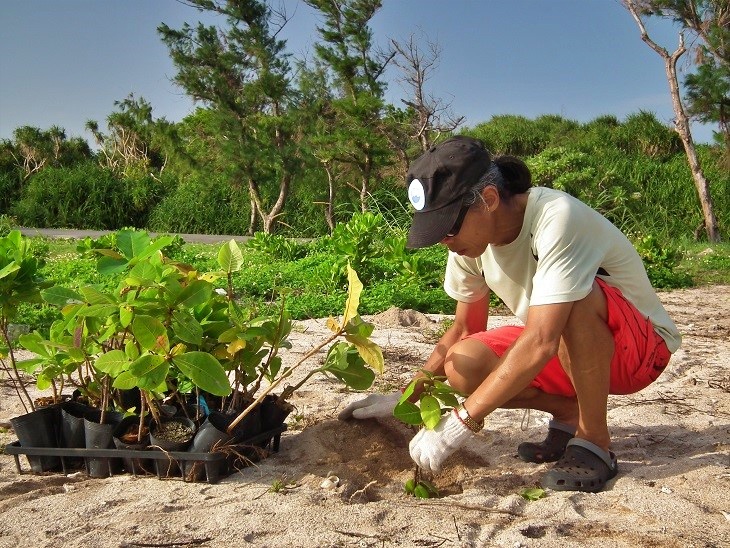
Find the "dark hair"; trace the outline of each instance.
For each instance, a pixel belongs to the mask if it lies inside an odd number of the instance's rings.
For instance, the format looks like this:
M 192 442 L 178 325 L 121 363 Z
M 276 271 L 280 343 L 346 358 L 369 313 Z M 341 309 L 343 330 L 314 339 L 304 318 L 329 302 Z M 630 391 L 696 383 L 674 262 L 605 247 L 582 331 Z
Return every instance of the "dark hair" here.
M 479 180 L 477 184 L 472 188 L 464 201 L 464 205 L 473 205 L 479 198 L 483 189 L 490 185 L 496 186 L 501 199 L 507 200 L 517 194 L 525 193 L 532 185 L 531 174 L 526 164 L 518 157 L 507 155 L 494 157 L 490 167 Z

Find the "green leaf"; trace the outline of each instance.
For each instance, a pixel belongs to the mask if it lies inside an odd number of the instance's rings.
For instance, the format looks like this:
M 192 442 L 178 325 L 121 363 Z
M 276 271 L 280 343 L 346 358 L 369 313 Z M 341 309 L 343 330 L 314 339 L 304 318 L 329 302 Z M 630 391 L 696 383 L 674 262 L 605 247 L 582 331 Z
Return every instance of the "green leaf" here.
M 36 379 L 36 385 L 39 390 L 44 391 L 51 387 L 52 383 L 52 377 L 48 376 L 41 372 Z
M 79 290 L 86 302 L 92 305 L 113 304 L 117 304 L 118 300 L 113 296 L 107 293 L 105 293 L 92 286 L 84 286 Z
M 329 371 L 334 369 L 345 370 L 348 366 L 348 358 L 347 354 L 350 347 L 343 340 L 332 345 L 329 350 L 324 366 L 324 369 Z
M 424 425 L 428 429 L 433 429 L 437 426 L 441 419 L 441 410 L 439 402 L 436 398 L 430 395 L 423 395 L 420 400 L 420 410 Z
M 33 358 L 29 359 L 23 360 L 16 362 L 17 368 L 29 374 L 33 374 L 38 369 L 38 365 L 42 364 L 46 361 L 41 358 Z
M 202 344 L 203 330 L 199 322 L 188 312 L 180 310 L 175 310 L 172 316 L 172 327 L 174 333 L 181 341 L 199 346 Z
M 347 334 L 354 335 L 366 338 L 370 337 L 374 329 L 374 324 L 367 322 L 363 321 L 361 317 L 357 315 L 350 320 L 345 326 L 345 330 Z
M 134 360 L 138 358 L 140 353 L 135 342 L 130 340 L 126 342 L 124 351 L 127 356 L 130 360 Z
M 46 342 L 38 332 L 34 332 L 21 335 L 18 339 L 18 342 L 26 349 L 40 356 L 46 357 L 50 357 L 49 350 L 45 344 Z
M 162 363 L 166 360 L 163 357 L 155 354 L 143 354 L 131 363 L 128 368 L 130 372 L 137 377 L 141 377 L 149 373 L 158 367 Z
M 527 500 L 534 501 L 538 500 L 546 496 L 545 490 L 540 488 L 526 488 L 520 492 L 520 496 Z
M 123 258 L 117 258 L 102 256 L 97 260 L 97 269 L 100 274 L 105 275 L 117 274 L 124 271 L 128 265 L 128 261 Z
M 419 484 L 426 488 L 431 498 L 432 497 L 437 497 L 439 496 L 439 492 L 436 486 L 431 482 L 421 479 L 423 480 L 420 480 Z
M 414 495 L 418 498 L 426 499 L 430 498 L 430 494 L 427 488 L 419 482 L 419 484 L 415 487 L 414 491 Z
M 453 393 L 439 392 L 434 392 L 434 396 L 443 403 L 445 407 L 455 408 L 459 406 L 459 401 Z
M 327 370 L 333 375 L 341 380 L 350 388 L 357 390 L 366 390 L 371 386 L 375 378 L 375 374 L 371 369 L 367 368 L 362 360 L 354 360 L 348 359 L 348 367 L 345 369 L 339 369 L 335 368 Z
M 232 239 L 222 246 L 219 251 L 217 259 L 220 266 L 226 273 L 230 273 L 239 271 L 243 264 L 243 256 L 240 248 L 235 241 Z
M 113 350 L 99 356 L 94 363 L 96 369 L 113 377 L 117 377 L 122 372 L 128 370 L 131 362 L 124 352 L 121 350 Z
M 5 278 L 11 274 L 20 270 L 21 266 L 14 261 L 8 264 L 0 270 L 0 279 Z
M 105 318 L 110 316 L 118 311 L 118 306 L 114 304 L 93 304 L 95 305 L 85 306 L 78 310 L 78 316 L 84 317 Z
M 160 352 L 166 352 L 170 349 L 166 328 L 159 320 L 151 316 L 143 315 L 137 315 L 132 324 L 132 332 L 142 349 Z
M 180 292 L 177 296 L 175 304 L 190 308 L 197 306 L 206 302 L 210 299 L 213 291 L 213 287 L 210 283 L 200 280 L 194 280 Z
M 153 264 L 148 261 L 141 261 L 132 268 L 128 274 L 126 281 L 127 284 L 133 286 L 149 286 L 155 284 L 158 274 L 158 269 Z
M 419 407 L 414 403 L 407 401 L 401 401 L 394 407 L 393 415 L 404 423 L 412 425 L 420 425 L 423 423 Z
M 71 302 L 77 302 L 82 300 L 82 296 L 77 292 L 70 289 L 58 286 L 54 286 L 41 292 L 41 295 L 44 301 L 50 304 L 61 307 L 65 306 Z
M 131 323 L 133 319 L 134 315 L 132 308 L 127 305 L 123 305 L 119 307 L 119 317 L 121 326 L 126 329 Z
M 230 394 L 231 390 L 228 378 L 223 367 L 217 359 L 210 354 L 203 352 L 189 352 L 173 357 L 173 364 L 199 388 L 214 395 L 223 396 Z
M 117 234 L 116 238 L 117 246 L 123 254 L 127 260 L 131 259 L 145 251 L 150 245 L 150 237 L 146 232 L 127 230 L 120 230 Z
M 129 371 L 124 371 L 117 376 L 112 384 L 112 387 L 117 389 L 124 390 L 129 390 L 135 388 L 138 384 L 138 378 Z

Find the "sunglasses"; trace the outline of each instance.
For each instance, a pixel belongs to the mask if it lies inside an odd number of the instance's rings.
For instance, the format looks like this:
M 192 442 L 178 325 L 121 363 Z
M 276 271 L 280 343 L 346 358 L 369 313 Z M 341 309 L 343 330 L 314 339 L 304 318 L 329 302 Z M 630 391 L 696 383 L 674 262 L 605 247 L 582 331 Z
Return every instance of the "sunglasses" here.
M 456 236 L 459 232 L 462 226 L 464 220 L 467 213 L 471 206 L 463 206 L 460 211 L 453 226 L 450 230 L 445 236 L 450 238 Z

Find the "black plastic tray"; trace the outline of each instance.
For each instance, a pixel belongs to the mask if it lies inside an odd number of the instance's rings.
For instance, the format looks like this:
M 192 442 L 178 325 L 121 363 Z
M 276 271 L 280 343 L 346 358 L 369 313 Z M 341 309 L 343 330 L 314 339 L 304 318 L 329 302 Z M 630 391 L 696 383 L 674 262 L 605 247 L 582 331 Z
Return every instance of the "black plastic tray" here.
M 217 451 L 203 453 L 182 451 L 164 451 L 152 448 L 144 450 L 66 448 L 29 447 L 20 445 L 18 441 L 5 445 L 5 454 L 13 454 L 18 474 L 35 473 L 29 470 L 22 470 L 20 455 L 60 457 L 63 474 L 67 475 L 75 470 L 67 462 L 68 458 L 84 458 L 87 474 L 89 471 L 87 458 L 98 458 L 130 459 L 132 463 L 132 475 L 138 475 L 134 464 L 135 460 L 154 460 L 156 476 L 160 479 L 181 479 L 185 481 L 198 481 L 182 476 L 169 476 L 170 464 L 174 463 L 179 465 L 188 462 L 197 462 L 204 466 L 204 478 L 209 483 L 216 483 L 222 478 L 235 471 L 235 467 L 229 465 L 229 453 Z M 280 443 L 281 434 L 288 427 L 284 424 L 279 427 L 262 433 L 227 447 L 234 451 L 244 454 L 254 446 L 263 449 L 269 448 L 271 452 L 278 452 Z M 110 476 L 115 475 L 110 468 Z

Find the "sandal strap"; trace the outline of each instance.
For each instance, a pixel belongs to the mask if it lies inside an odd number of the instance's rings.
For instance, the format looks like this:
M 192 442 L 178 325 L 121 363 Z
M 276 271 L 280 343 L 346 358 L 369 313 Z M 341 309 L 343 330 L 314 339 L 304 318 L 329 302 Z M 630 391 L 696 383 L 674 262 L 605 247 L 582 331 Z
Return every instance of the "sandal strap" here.
M 614 470 L 616 467 L 616 460 L 614 454 L 603 449 L 590 441 L 580 438 L 572 438 L 567 444 L 567 446 L 575 445 L 583 448 L 598 456 L 608 466 L 610 470 Z
M 576 427 L 560 421 L 554 420 L 556 419 L 551 419 L 548 423 L 548 428 L 562 431 L 575 436 Z

